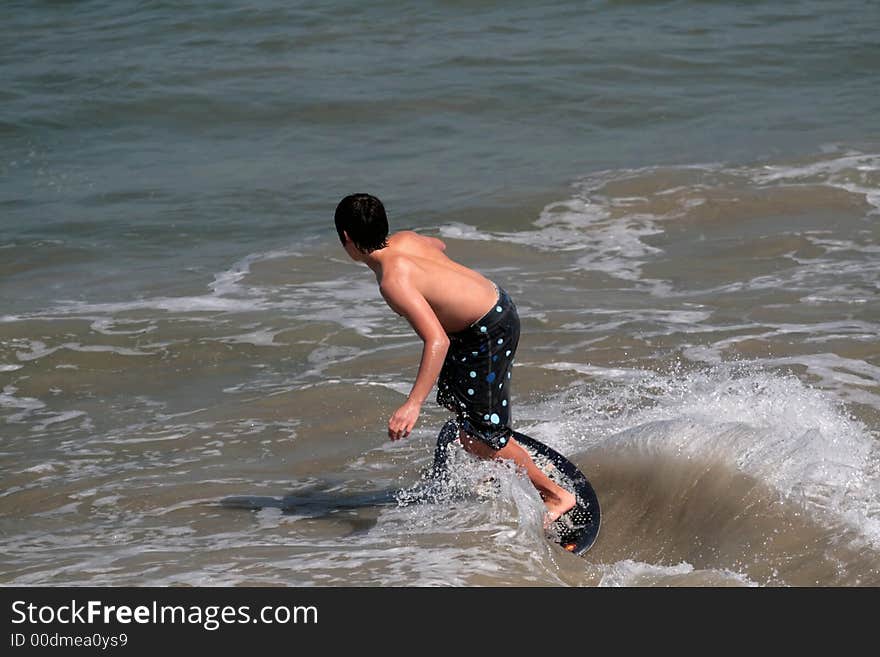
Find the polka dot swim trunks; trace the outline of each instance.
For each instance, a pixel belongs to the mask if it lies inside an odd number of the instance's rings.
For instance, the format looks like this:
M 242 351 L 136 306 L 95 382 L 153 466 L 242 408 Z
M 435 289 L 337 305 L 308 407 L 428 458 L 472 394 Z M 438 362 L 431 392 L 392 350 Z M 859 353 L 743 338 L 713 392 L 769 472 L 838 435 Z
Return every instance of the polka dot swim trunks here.
M 449 334 L 450 345 L 438 382 L 437 403 L 458 414 L 459 423 L 466 432 L 497 450 L 505 446 L 511 434 L 510 421 L 510 396 L 511 372 L 520 334 L 520 323 L 516 308 L 508 294 L 500 288 L 497 301 L 484 316 L 460 332 Z

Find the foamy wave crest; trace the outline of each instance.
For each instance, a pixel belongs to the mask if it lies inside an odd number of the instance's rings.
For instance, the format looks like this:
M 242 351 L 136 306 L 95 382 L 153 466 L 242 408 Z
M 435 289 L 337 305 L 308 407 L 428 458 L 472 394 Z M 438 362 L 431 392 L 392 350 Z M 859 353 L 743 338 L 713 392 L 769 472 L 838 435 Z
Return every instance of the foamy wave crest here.
M 572 268 L 600 272 L 622 280 L 649 283 L 658 291 L 667 291 L 666 282 L 641 277 L 644 266 L 664 253 L 664 249 L 647 239 L 668 231 L 667 221 L 687 220 L 689 227 L 704 225 L 712 231 L 719 222 L 738 220 L 739 206 L 752 213 L 776 213 L 779 207 L 802 204 L 809 207 L 811 197 L 801 195 L 796 188 L 812 189 L 819 188 L 839 189 L 863 198 L 872 209 L 869 214 L 880 213 L 880 155 L 849 152 L 842 156 L 824 154 L 807 163 L 736 166 L 714 163 L 673 166 L 660 166 L 602 171 L 586 176 L 574 184 L 575 192 L 571 198 L 547 205 L 533 223 L 534 229 L 511 232 L 488 232 L 463 224 L 451 224 L 440 227 L 441 234 L 449 238 L 471 240 L 494 240 L 526 245 L 545 251 L 578 253 Z M 768 198 L 765 192 L 769 189 L 779 193 Z M 853 243 L 858 251 L 872 248 Z
M 628 560 L 624 560 L 609 566 L 599 582 L 599 587 L 652 586 L 756 586 L 759 585 L 741 574 L 726 570 L 704 570 L 696 571 L 693 566 L 685 562 L 672 566 L 661 566 Z
M 603 272 L 611 276 L 630 281 L 641 279 L 641 268 L 648 256 L 660 253 L 659 249 L 644 242 L 642 238 L 663 232 L 651 215 L 639 213 L 621 215 L 614 206 L 622 208 L 629 199 L 610 200 L 592 196 L 593 189 L 587 188 L 578 197 L 547 205 L 535 222 L 536 230 L 488 233 L 463 224 L 453 224 L 440 227 L 440 234 L 449 238 L 475 240 L 495 240 L 530 246 L 545 251 L 577 252 L 582 254 L 576 259 L 576 268 Z M 595 183 L 603 179 L 599 176 L 590 179 Z
M 851 151 L 844 156 L 801 165 L 769 165 L 758 168 L 746 168 L 739 170 L 760 185 L 769 186 L 820 185 L 837 188 L 859 195 L 863 195 L 867 203 L 873 206 L 872 214 L 880 214 L 880 154 L 868 154 Z
M 45 408 L 45 404 L 40 400 L 33 398 L 17 396 L 18 388 L 11 385 L 6 385 L 0 395 L 0 408 L 6 408 L 18 410 L 5 418 L 7 422 L 22 422 L 35 412 Z
M 566 421 L 539 425 L 534 431 L 567 452 L 599 447 L 727 464 L 773 487 L 785 498 L 798 503 L 815 515 L 841 521 L 862 535 L 874 548 L 880 548 L 880 446 L 863 424 L 847 414 L 843 406 L 824 391 L 809 387 L 795 377 L 747 370 L 741 366 L 719 365 L 709 370 L 681 375 L 656 374 L 588 394 L 577 393 L 561 401 Z M 552 436 L 566 436 L 564 446 Z
M 306 318 L 316 322 L 330 322 L 355 331 L 366 337 L 399 337 L 407 332 L 389 333 L 383 330 L 389 323 L 387 309 L 379 296 L 375 284 L 367 279 L 354 279 L 347 273 L 340 276 L 337 267 L 327 268 L 326 258 L 320 255 L 306 257 L 290 248 L 250 254 L 233 263 L 229 268 L 215 274 L 205 293 L 185 296 L 151 296 L 122 301 L 86 301 L 60 300 L 43 310 L 32 313 L 0 316 L 0 322 L 10 323 L 33 319 L 87 318 L 96 332 L 106 335 L 140 335 L 157 331 L 156 321 L 165 314 L 190 321 L 213 321 L 204 314 L 242 314 L 265 313 L 272 317 L 291 313 L 298 319 Z M 274 346 L 275 336 L 285 328 L 274 330 L 252 325 L 255 330 L 223 337 L 224 342 Z M 137 312 L 138 318 L 127 317 Z M 151 314 L 144 319 L 143 312 Z

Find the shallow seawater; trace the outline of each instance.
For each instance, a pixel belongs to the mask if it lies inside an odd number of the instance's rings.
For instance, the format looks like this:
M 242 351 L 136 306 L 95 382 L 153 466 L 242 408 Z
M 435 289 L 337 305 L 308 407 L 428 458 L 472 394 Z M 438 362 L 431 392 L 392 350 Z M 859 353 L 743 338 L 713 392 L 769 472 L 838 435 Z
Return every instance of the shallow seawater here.
M 797 2 L 782 15 L 765 3 L 512 3 L 469 6 L 444 1 L 400 10 L 396 3 L 212 3 L 212 10 L 161 3 L 24 3 L 10 11 L 0 115 L 0 572 L 2 585 L 613 586 L 877 586 L 880 580 L 880 145 L 877 132 L 875 5 L 852 0 L 832 15 L 816 2 Z M 603 505 L 600 539 L 583 558 L 566 553 L 543 536 L 541 501 L 526 479 L 504 463 L 483 463 L 456 452 L 453 482 L 426 492 L 419 486 L 447 413 L 428 402 L 410 439 L 391 444 L 384 429 L 415 378 L 421 344 L 407 323 L 384 306 L 371 272 L 347 259 L 330 220 L 337 200 L 351 191 L 371 191 L 386 200 L 393 226 L 443 238 L 449 255 L 489 276 L 512 295 L 523 321 L 512 396 L 514 426 L 565 454 L 588 475 Z M 253 510 L 223 506 L 234 497 L 296 500 Z

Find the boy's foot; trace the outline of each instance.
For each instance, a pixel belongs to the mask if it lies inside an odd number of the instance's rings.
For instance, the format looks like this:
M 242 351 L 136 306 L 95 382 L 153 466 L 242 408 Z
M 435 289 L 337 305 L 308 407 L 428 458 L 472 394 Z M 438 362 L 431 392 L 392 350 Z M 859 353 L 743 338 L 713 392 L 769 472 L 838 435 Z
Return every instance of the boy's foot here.
M 558 496 L 554 498 L 545 497 L 544 502 L 547 509 L 544 519 L 544 527 L 546 528 L 555 521 L 575 506 L 577 501 L 575 495 L 566 490 L 562 489 Z

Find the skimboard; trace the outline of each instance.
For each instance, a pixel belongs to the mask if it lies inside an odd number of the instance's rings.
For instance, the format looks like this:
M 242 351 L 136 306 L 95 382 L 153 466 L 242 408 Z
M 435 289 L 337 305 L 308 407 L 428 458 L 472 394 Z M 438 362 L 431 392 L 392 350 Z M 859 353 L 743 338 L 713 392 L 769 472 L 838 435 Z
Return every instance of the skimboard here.
M 548 527 L 548 536 L 568 551 L 580 555 L 584 554 L 595 542 L 598 536 L 601 520 L 601 512 L 597 496 L 592 486 L 584 474 L 569 460 L 561 454 L 543 443 L 522 433 L 514 431 L 513 435 L 516 440 L 531 456 L 533 460 L 554 482 L 573 493 L 577 499 L 576 505 Z M 448 455 L 448 446 L 458 438 L 459 430 L 455 420 L 449 420 L 440 431 L 435 450 L 432 474 L 439 477 L 446 471 Z

